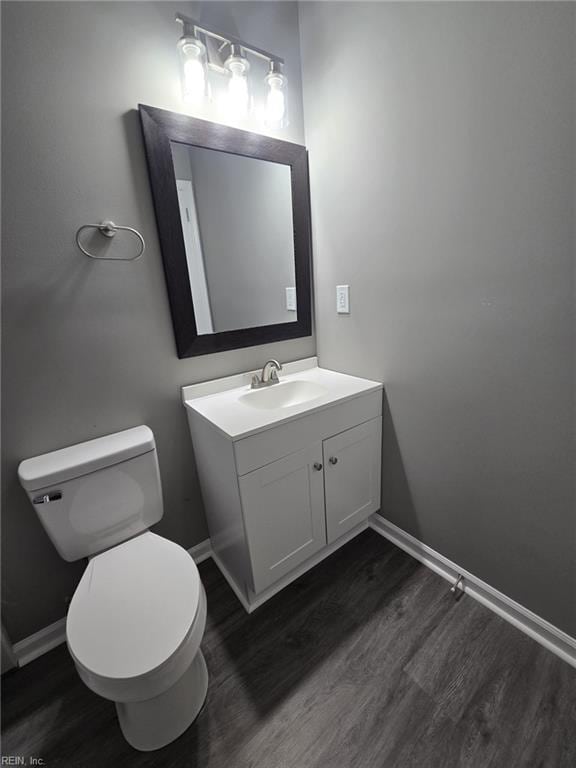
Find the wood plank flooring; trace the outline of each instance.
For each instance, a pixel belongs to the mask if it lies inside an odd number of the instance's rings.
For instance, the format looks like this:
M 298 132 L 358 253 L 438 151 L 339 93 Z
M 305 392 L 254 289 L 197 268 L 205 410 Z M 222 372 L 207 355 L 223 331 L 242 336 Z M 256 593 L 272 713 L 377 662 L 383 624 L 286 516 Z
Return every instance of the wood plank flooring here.
M 210 674 L 208 700 L 196 723 L 178 740 L 159 752 L 137 753 L 121 737 L 113 704 L 93 694 L 80 681 L 64 646 L 3 678 L 3 754 L 41 757 L 47 767 L 88 768 L 339 768 L 576 768 L 576 671 L 467 596 L 455 603 L 446 582 L 372 531 L 365 532 L 248 617 L 211 561 L 199 566 L 208 597 L 209 617 L 203 646 Z

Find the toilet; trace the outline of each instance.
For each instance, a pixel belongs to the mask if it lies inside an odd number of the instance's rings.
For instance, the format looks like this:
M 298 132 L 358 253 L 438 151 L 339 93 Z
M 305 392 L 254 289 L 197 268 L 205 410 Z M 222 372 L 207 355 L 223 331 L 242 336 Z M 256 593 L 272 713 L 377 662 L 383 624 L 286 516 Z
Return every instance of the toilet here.
M 115 703 L 122 734 L 132 747 L 144 751 L 159 749 L 180 736 L 197 717 L 207 694 L 208 672 L 200 647 L 206 623 L 206 597 L 196 565 L 186 549 L 148 530 L 163 517 L 160 475 L 153 432 L 146 426 L 140 426 L 22 461 L 18 470 L 19 478 L 46 532 L 60 555 L 69 562 L 88 557 L 88 564 L 72 598 L 66 621 L 67 645 L 81 679 L 91 690 Z

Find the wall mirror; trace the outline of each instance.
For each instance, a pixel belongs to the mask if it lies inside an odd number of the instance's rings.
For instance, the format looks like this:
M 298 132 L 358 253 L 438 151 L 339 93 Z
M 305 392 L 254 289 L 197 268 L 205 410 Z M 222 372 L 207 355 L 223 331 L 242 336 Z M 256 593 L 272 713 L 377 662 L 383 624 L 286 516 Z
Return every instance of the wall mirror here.
M 180 358 L 311 335 L 310 246 L 310 226 L 307 154 L 303 146 L 140 104 L 139 108 L 178 354 Z

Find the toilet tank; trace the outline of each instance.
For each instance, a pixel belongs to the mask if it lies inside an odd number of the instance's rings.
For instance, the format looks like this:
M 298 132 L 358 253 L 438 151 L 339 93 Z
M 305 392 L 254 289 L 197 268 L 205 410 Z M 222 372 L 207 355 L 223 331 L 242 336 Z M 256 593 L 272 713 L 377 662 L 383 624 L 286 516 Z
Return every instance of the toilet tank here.
M 72 561 L 93 555 L 118 544 L 144 531 L 161 519 L 163 512 L 160 477 L 153 432 L 146 426 L 140 426 L 22 461 L 18 469 L 19 478 L 45 530 L 63 559 Z

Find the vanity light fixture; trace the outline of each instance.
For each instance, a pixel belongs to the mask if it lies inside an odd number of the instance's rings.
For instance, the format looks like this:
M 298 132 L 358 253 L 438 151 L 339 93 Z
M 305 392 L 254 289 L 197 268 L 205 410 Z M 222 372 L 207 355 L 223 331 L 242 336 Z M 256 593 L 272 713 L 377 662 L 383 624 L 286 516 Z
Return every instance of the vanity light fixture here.
M 248 44 L 238 38 L 203 27 L 190 17 L 177 13 L 175 19 L 183 25 L 183 35 L 178 42 L 182 88 L 184 100 L 199 111 L 211 97 L 209 77 L 211 71 L 229 79 L 219 100 L 222 113 L 228 120 L 244 122 L 249 116 L 258 115 L 269 128 L 278 129 L 287 125 L 287 81 L 283 71 L 284 62 L 282 58 L 264 50 Z M 253 110 L 252 87 L 256 85 L 253 76 L 248 74 L 252 71 L 248 56 L 267 62 L 268 70 L 264 78 L 264 106 Z

